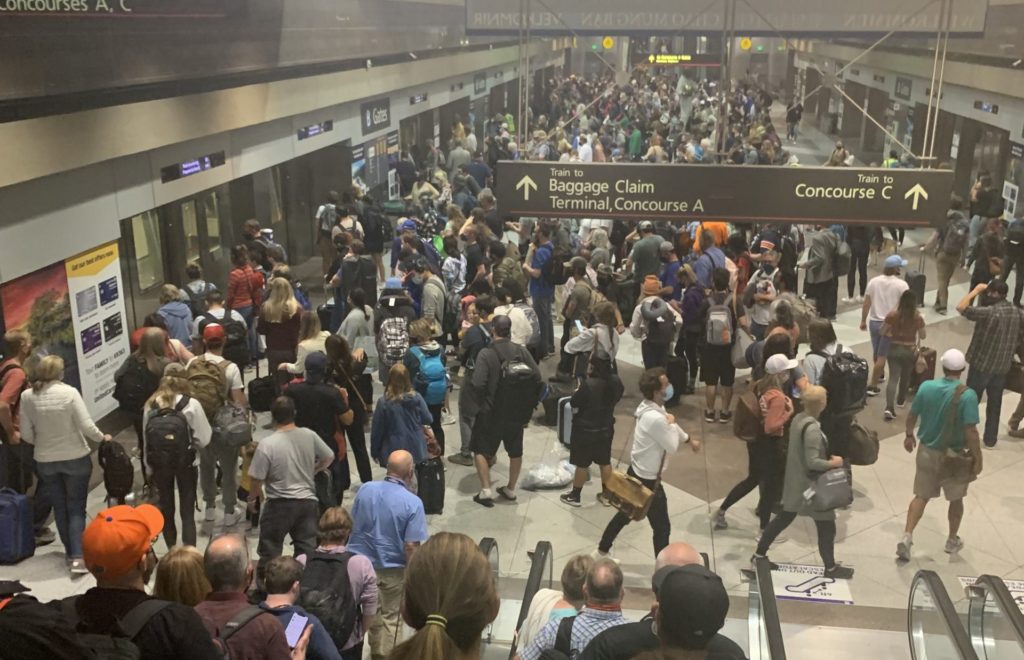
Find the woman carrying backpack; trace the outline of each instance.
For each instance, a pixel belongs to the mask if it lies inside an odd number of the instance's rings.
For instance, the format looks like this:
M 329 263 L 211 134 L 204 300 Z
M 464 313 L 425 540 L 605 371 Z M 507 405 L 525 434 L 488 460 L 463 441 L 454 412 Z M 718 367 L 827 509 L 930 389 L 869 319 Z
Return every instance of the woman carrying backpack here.
M 365 426 L 373 407 L 373 386 L 369 375 L 365 373 L 367 366 L 366 356 L 361 349 L 351 350 L 350 346 L 342 336 L 332 335 L 325 341 L 325 352 L 328 357 L 328 366 L 325 376 L 325 382 L 332 383 L 346 391 L 348 403 L 354 415 L 353 422 L 344 429 L 348 444 L 354 456 L 361 483 L 367 483 L 373 480 L 365 435 Z
M 425 400 L 432 419 L 430 425 L 436 440 L 443 453 L 445 445 L 445 435 L 442 424 L 442 412 L 445 404 L 449 380 L 446 368 L 446 359 L 443 347 L 432 338 L 432 326 L 430 320 L 418 319 L 409 325 L 409 331 L 411 346 L 404 356 L 403 361 L 415 390 Z
M 165 368 L 169 362 L 165 355 L 166 335 L 162 329 L 153 327 L 146 329 L 141 335 L 138 347 L 125 361 L 115 374 L 115 385 L 114 396 L 121 409 L 131 414 L 138 444 L 139 459 L 145 462 L 145 443 L 143 429 L 143 413 L 145 404 L 157 389 Z M 144 483 L 148 485 L 148 474 L 143 470 Z
M 902 292 L 897 308 L 886 316 L 881 330 L 882 338 L 879 348 L 879 356 L 885 355 L 889 369 L 889 379 L 886 386 L 886 407 L 884 411 L 884 420 L 894 421 L 896 405 L 902 407 L 905 402 L 913 370 L 917 360 L 916 346 L 927 337 L 924 319 L 918 310 L 918 303 L 916 295 L 912 289 Z
M 147 402 L 144 414 L 144 431 L 150 448 L 145 462 L 158 495 L 158 506 L 164 517 L 163 537 L 168 548 L 177 544 L 178 531 L 176 526 L 174 492 L 177 485 L 182 525 L 182 540 L 185 545 L 195 546 L 197 538 L 195 519 L 198 474 L 196 466 L 197 450 L 206 447 L 210 442 L 212 434 L 211 426 L 198 400 L 188 397 L 190 387 L 186 369 L 179 365 L 173 364 L 168 366 L 157 390 Z
M 382 466 L 386 466 L 388 457 L 395 450 L 405 450 L 411 452 L 415 465 L 427 460 L 427 443 L 435 440 L 431 429 L 432 417 L 425 399 L 413 389 L 409 373 L 404 364 L 396 364 L 390 370 L 384 394 L 375 408 L 371 428 L 371 456 Z
M 258 332 L 266 337 L 266 351 L 269 369 L 273 374 L 282 362 L 295 362 L 298 343 L 302 310 L 294 295 L 290 282 L 284 278 L 273 278 L 270 283 L 270 297 L 261 307 L 257 327 Z
M 759 427 L 755 440 L 746 443 L 748 456 L 748 475 L 733 487 L 713 517 L 714 530 L 727 530 L 726 511 L 755 488 L 759 488 L 759 502 L 756 510 L 759 520 L 759 527 L 762 534 L 769 523 L 774 505 L 778 502 L 785 459 L 785 450 L 782 440 L 787 424 L 794 413 L 793 401 L 785 393 L 791 370 L 797 367 L 797 361 L 781 353 L 770 357 L 765 366 L 766 376 L 752 385 L 752 390 L 756 398 L 757 408 L 747 413 L 759 418 Z
M 112 437 L 99 430 L 89 415 L 81 395 L 76 389 L 62 382 L 64 374 L 64 360 L 58 356 L 50 355 L 43 358 L 34 372 L 30 389 L 23 392 L 21 400 L 21 436 L 23 441 L 34 447 L 34 457 L 40 488 L 53 507 L 57 530 L 65 549 L 65 560 L 72 577 L 89 573 L 84 563 L 81 537 L 85 527 L 87 499 L 92 466 L 87 438 L 95 442 L 110 441 Z

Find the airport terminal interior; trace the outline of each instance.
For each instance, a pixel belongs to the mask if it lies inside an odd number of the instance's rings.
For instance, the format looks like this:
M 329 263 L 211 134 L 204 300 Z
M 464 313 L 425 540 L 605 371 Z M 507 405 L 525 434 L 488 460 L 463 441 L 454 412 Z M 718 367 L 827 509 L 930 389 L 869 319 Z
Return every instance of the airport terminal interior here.
M 1022 0 L 0 0 L 0 628 L 16 592 L 45 604 L 98 586 L 75 490 L 85 475 L 53 477 L 88 450 L 87 527 L 113 500 L 100 456 L 107 441 L 123 446 L 135 473 L 126 500 L 132 507 L 176 497 L 150 485 L 138 437 L 143 415 L 122 397 L 126 363 L 138 360 L 155 325 L 173 364 L 218 340 L 201 321 L 211 287 L 241 313 L 245 361 L 239 364 L 250 449 L 278 433 L 270 401 L 315 376 L 304 357 L 345 336 L 345 346 L 370 354 L 365 379 L 336 383 L 365 412 L 324 438 L 335 463 L 307 487 L 320 508 L 353 507 L 369 482 L 396 481 L 378 447 L 403 448 L 400 423 L 389 419 L 396 362 L 418 365 L 411 386 L 429 399 L 418 318 L 446 357 L 444 402 L 423 399 L 431 441 L 412 453 L 431 458 L 408 488 L 427 504 L 426 530 L 468 535 L 489 563 L 500 607 L 460 658 L 536 658 L 516 637 L 545 589 L 559 590 L 563 567 L 582 554 L 621 570 L 623 616 L 640 622 L 659 600 L 651 590 L 661 543 L 654 529 L 669 523 L 668 542 L 689 544 L 719 578 L 730 605 L 719 631 L 743 654 L 687 655 L 665 629 L 689 624 L 660 605 L 658 657 L 779 659 L 1024 659 L 1024 2 Z M 521 347 L 538 373 L 536 405 L 522 431 L 521 472 L 504 447 L 480 451 L 513 406 L 507 357 L 484 347 L 500 374 L 482 384 L 475 377 L 486 360 L 463 350 L 468 338 L 517 342 L 517 317 L 495 314 L 489 321 L 478 310 L 498 296 L 525 308 L 529 341 Z M 222 461 L 203 448 L 195 460 L 217 466 L 214 508 L 192 477 L 197 548 L 224 534 L 245 536 L 253 564 L 295 553 L 294 536 L 268 556 L 260 518 L 223 508 L 225 471 L 248 483 L 249 460 Z M 821 481 L 792 448 L 807 442 L 791 421 L 822 416 L 814 392 L 825 386 L 825 412 L 875 451 L 868 461 L 822 440 L 852 498 L 811 511 Z M 570 455 L 586 443 L 609 443 L 611 469 L 636 476 L 642 441 L 656 455 L 648 519 L 623 527 L 608 550 L 608 528 L 624 495 L 602 482 L 601 460 L 589 467 L 580 493 Z M 596 380 L 602 362 L 625 386 L 604 432 L 571 432 L 563 399 Z M 740 439 L 745 394 L 778 375 L 771 358 L 782 356 L 787 421 L 769 437 L 767 395 L 752 394 L 757 440 Z M 964 446 L 973 474 L 924 496 L 926 440 L 940 463 Z M 373 641 L 324 658 L 386 658 L 390 649 L 436 624 L 396 619 L 381 653 Z M 391 358 L 395 294 L 410 300 L 402 352 Z M 650 439 L 645 410 L 669 422 L 671 448 Z M 56 408 L 39 407 L 51 379 L 76 392 Z M 764 519 L 795 518 L 763 553 Z M 741 342 L 767 352 L 776 331 L 792 339 L 780 354 L 735 351 Z M 823 565 L 822 521 L 834 521 L 834 559 Z M 268 306 L 294 320 L 285 346 Z M 363 335 L 345 335 L 363 316 L 352 290 L 371 308 Z M 38 498 L 58 499 L 51 515 L 31 521 Z M 846 417 L 827 406 L 861 388 Z M 723 347 L 710 330 L 717 313 L 729 320 Z M 371 481 L 355 464 L 370 442 Z M 671 342 L 657 344 L 658 323 L 673 326 Z M 355 450 L 345 425 L 365 423 Z M 160 537 L 151 544 L 157 558 L 175 543 Z M 775 299 L 796 318 L 797 330 L 776 311 Z M 599 326 L 603 304 L 621 318 Z M 0 638 L 0 660 L 50 656 L 11 655 Z M 835 332 L 813 352 L 814 331 Z M 902 342 L 892 325 L 914 319 Z M 751 488 L 722 508 L 738 482 Z

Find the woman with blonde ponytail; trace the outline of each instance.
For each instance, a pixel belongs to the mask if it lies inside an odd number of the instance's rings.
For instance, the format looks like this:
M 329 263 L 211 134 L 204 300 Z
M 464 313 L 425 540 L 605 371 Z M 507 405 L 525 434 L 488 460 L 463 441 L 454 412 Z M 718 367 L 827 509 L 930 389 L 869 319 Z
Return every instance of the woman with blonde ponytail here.
M 432 537 L 415 551 L 406 570 L 402 614 L 404 621 L 418 632 L 391 652 L 388 660 L 479 660 L 482 654 L 481 637 L 483 631 L 496 617 L 500 605 L 490 563 L 470 538 L 461 534 L 441 533 Z

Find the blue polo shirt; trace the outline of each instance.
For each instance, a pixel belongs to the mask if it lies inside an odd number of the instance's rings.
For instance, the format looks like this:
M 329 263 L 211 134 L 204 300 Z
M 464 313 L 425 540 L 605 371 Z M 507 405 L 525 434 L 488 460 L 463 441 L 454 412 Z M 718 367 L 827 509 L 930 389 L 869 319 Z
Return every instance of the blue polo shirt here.
M 956 388 L 960 381 L 948 378 L 940 378 L 922 383 L 914 397 L 911 409 L 912 414 L 918 416 L 920 421 L 918 436 L 921 443 L 932 449 L 940 449 L 943 430 L 947 422 L 947 409 L 952 400 Z M 965 443 L 965 427 L 979 424 L 979 404 L 977 396 L 973 389 L 967 388 L 961 396 L 954 424 L 954 431 L 948 447 L 955 450 L 962 448 Z
M 352 507 L 353 529 L 347 549 L 370 559 L 375 569 L 406 567 L 405 542 L 425 542 L 428 538 L 427 525 L 422 501 L 398 480 L 389 477 L 384 480 L 365 483 L 360 487 Z
M 546 299 L 554 299 L 554 286 L 548 283 L 545 279 L 543 273 L 550 263 L 553 256 L 553 247 L 550 241 L 539 246 L 534 252 L 531 264 L 531 268 L 541 270 L 541 277 L 531 277 L 529 284 L 529 291 L 532 297 Z

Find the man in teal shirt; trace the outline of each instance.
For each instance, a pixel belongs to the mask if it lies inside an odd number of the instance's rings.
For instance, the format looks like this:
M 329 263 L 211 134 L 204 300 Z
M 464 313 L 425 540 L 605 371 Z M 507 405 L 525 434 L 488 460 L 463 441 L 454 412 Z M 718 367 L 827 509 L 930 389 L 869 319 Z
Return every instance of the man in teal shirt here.
M 944 550 L 951 554 L 959 552 L 964 544 L 958 533 L 964 512 L 964 500 L 969 482 L 974 480 L 982 469 L 980 438 L 977 427 L 979 420 L 979 405 L 976 393 L 959 382 L 967 365 L 964 353 L 951 348 L 942 355 L 941 362 L 945 378 L 923 382 L 915 395 L 910 413 L 907 418 L 904 446 L 907 452 L 913 452 L 916 445 L 915 430 L 919 417 L 921 421 L 919 432 L 920 446 L 917 453 L 914 486 L 914 497 L 908 509 L 905 533 L 897 545 L 897 558 L 909 562 L 913 531 L 921 519 L 928 501 L 943 492 L 949 504 L 949 533 Z M 951 452 L 959 454 L 966 448 L 974 462 L 967 473 L 952 474 L 946 459 Z M 958 399 L 955 411 L 951 409 L 954 399 Z

